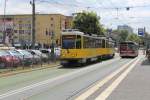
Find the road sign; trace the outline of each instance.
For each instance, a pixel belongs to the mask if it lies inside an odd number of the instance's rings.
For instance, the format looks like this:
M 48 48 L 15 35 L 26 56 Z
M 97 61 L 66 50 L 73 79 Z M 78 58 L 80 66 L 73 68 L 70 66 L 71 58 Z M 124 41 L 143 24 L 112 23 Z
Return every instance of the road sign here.
M 144 36 L 145 32 L 145 28 L 138 28 L 138 35 L 140 36 Z

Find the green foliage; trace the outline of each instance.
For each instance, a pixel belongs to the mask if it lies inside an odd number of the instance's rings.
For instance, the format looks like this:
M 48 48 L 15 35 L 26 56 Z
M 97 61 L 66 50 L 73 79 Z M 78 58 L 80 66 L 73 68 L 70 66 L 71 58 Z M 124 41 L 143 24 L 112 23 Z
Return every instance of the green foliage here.
M 133 33 L 134 34 L 130 34 L 127 39 L 127 41 L 133 41 L 139 43 L 141 41 L 139 36 Z
M 141 39 L 137 34 L 131 33 L 129 35 L 128 31 L 122 30 L 124 31 L 115 30 L 112 32 L 118 35 L 116 37 L 115 35 L 115 40 L 117 40 L 119 42 L 128 41 L 132 41 L 137 42 L 137 43 L 141 41 Z
M 102 35 L 104 32 L 104 30 L 102 26 L 99 21 L 100 20 L 100 16 L 99 18 L 96 13 L 92 12 L 85 12 L 85 11 L 82 13 L 78 13 L 73 22 L 73 24 L 74 28 L 78 29 L 83 32 L 88 34 L 92 34 L 90 33 L 95 34 Z
M 118 41 L 123 42 L 121 41 L 126 41 L 129 34 L 128 31 L 124 30 L 120 31 L 119 30 L 119 34 L 120 40 Z
M 121 30 L 113 30 L 112 35 L 112 36 L 116 41 L 121 42 L 126 41 L 129 34 L 128 31 L 124 30 L 119 31 Z

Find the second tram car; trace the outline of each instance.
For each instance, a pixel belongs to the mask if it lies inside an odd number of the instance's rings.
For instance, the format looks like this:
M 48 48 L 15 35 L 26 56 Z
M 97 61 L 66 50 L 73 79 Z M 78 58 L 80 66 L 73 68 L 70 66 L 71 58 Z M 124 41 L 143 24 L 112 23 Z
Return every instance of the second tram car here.
M 101 37 L 86 35 L 82 32 L 75 30 L 65 30 L 62 32 L 61 41 L 61 49 L 62 47 L 61 54 L 61 64 L 63 65 L 74 62 L 82 64 L 86 64 L 88 62 L 95 61 L 103 57 L 106 57 L 113 58 L 115 54 L 114 49 L 114 42 L 112 40 L 108 39 L 105 38 L 107 37 Z
M 124 41 L 126 42 L 121 42 L 119 48 L 120 57 L 124 58 L 125 57 L 137 57 L 138 55 L 138 47 L 137 43 L 130 41 Z

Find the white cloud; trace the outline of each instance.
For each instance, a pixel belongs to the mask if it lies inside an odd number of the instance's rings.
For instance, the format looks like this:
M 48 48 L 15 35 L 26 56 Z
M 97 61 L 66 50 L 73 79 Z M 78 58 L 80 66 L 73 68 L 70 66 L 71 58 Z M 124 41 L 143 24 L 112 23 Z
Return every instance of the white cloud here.
M 77 2 L 82 3 L 96 3 L 98 1 L 96 0 L 85 0 L 87 1 L 83 0 L 76 0 Z
M 150 4 L 150 0 L 127 0 L 128 5 L 137 6 L 141 6 L 145 5 Z

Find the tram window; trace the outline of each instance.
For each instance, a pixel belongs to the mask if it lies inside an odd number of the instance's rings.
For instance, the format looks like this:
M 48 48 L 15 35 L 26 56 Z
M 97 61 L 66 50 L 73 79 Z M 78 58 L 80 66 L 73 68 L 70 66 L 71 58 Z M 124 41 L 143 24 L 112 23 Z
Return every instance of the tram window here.
M 109 48 L 109 43 L 110 42 L 106 41 L 106 48 Z
M 77 36 L 76 43 L 76 49 L 81 49 L 81 36 Z
M 98 39 L 95 39 L 94 43 L 95 41 L 95 48 L 98 48 Z
M 102 48 L 105 48 L 105 40 L 102 40 Z
M 75 47 L 75 41 L 73 40 L 63 40 L 62 47 L 62 48 L 67 49 L 74 49 Z
M 89 46 L 89 41 L 88 37 L 84 37 L 84 38 L 83 42 L 84 40 L 83 45 L 84 48 L 88 48 Z
M 99 40 L 99 46 L 101 49 L 102 45 L 102 40 Z
M 90 45 L 88 46 L 91 48 L 95 48 L 95 41 L 92 37 L 89 42 Z
M 88 42 L 87 47 L 90 48 L 94 48 L 95 46 L 95 42 L 93 38 L 88 38 Z
M 138 48 L 138 46 L 133 43 L 129 43 L 128 46 L 131 50 L 137 50 Z
M 96 48 L 98 48 L 102 47 L 102 44 L 100 39 L 97 39 L 96 42 Z
M 83 42 L 84 40 L 83 44 L 84 43 L 83 47 L 86 48 L 98 48 L 102 47 L 102 43 L 101 39 L 97 39 L 88 37 L 84 37 L 84 38 Z M 105 44 L 104 45 L 105 47 Z
M 75 37 L 73 36 L 62 36 L 62 48 L 65 49 L 75 49 Z
M 97 46 L 97 41 L 99 40 L 93 39 L 93 44 L 94 42 L 93 48 L 97 48 L 98 44 Z

